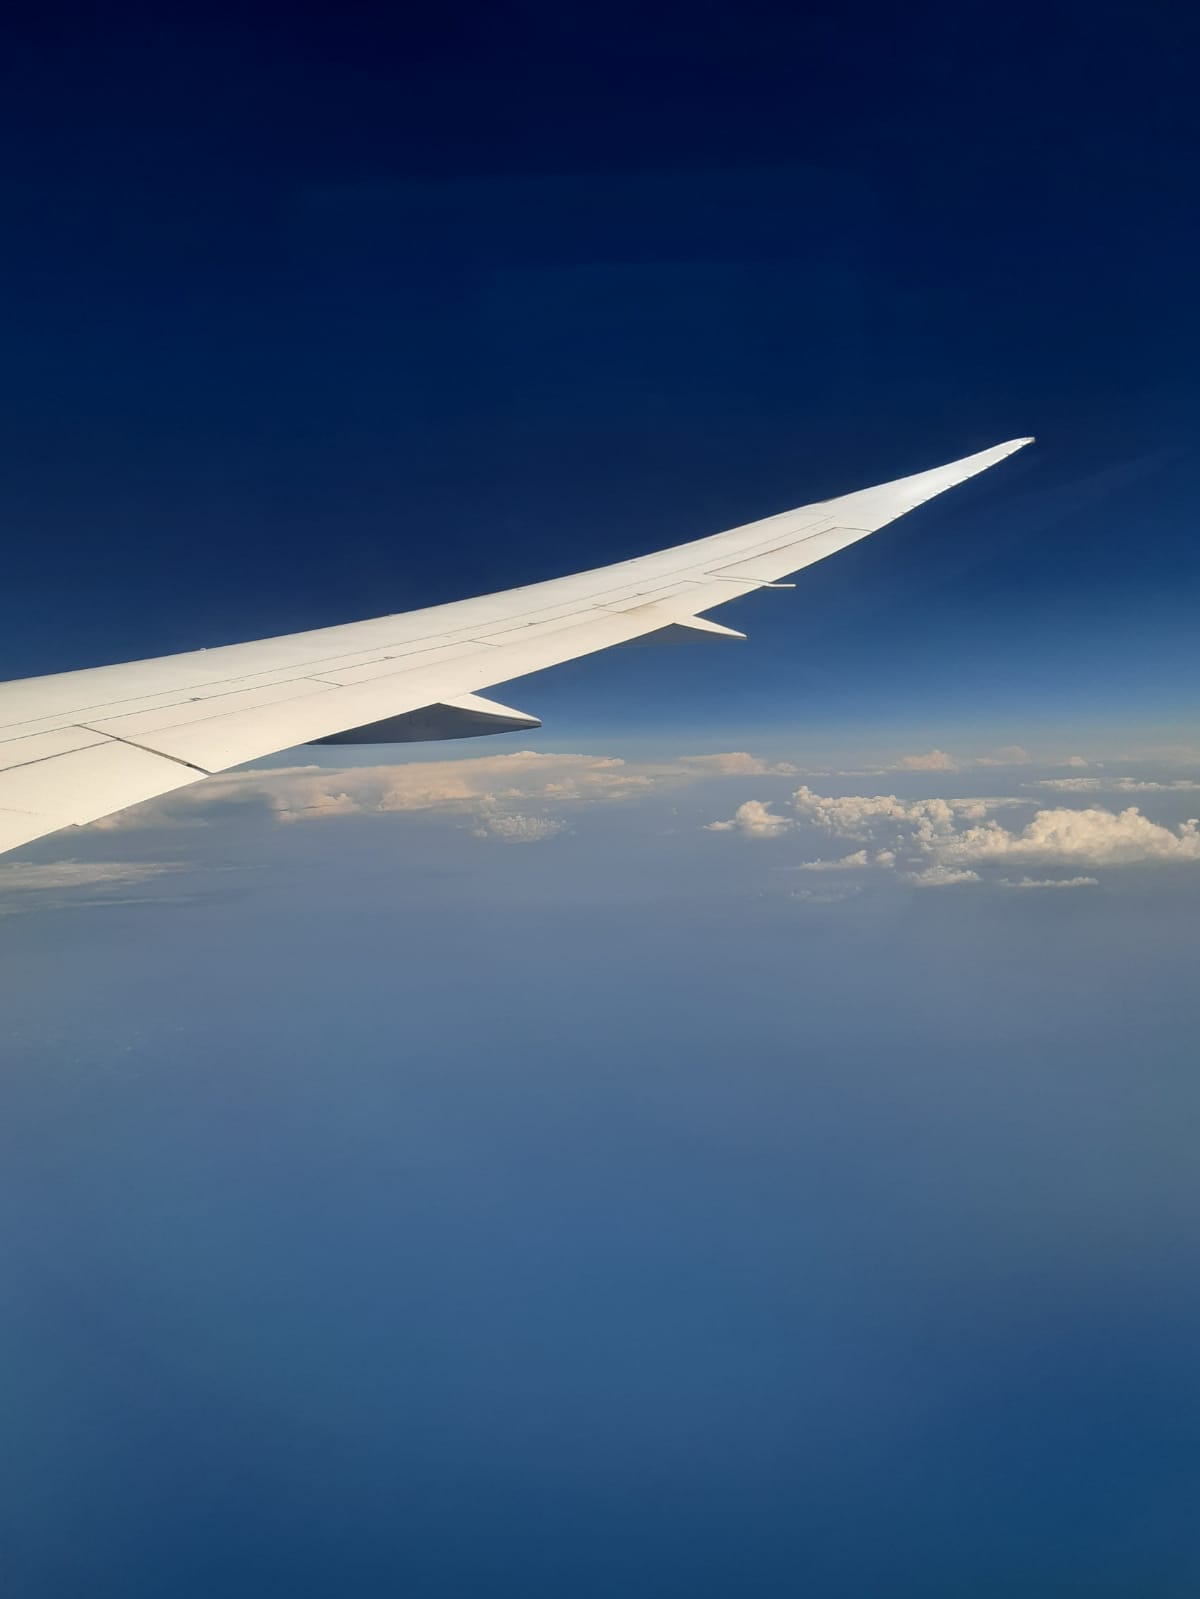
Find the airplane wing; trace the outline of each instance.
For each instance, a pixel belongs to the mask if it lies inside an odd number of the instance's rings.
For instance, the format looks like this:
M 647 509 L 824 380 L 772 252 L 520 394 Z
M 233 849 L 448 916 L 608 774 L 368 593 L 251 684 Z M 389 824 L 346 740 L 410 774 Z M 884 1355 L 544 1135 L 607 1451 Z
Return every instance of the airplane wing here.
M 69 825 L 85 823 L 264 755 L 312 742 L 385 743 L 445 738 L 539 726 L 537 719 L 479 697 L 478 690 L 663 630 L 743 637 L 700 614 L 723 602 L 768 585 L 823 559 L 1008 456 L 1032 440 L 1019 438 L 914 476 L 796 509 L 640 558 L 471 600 L 270 639 L 0 684 L 0 853 Z

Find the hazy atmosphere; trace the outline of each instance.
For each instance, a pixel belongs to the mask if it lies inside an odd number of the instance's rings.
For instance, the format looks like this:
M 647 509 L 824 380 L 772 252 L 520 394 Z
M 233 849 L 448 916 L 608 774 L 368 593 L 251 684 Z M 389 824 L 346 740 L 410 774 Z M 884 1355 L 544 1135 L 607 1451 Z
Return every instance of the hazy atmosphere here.
M 0 678 L 16 679 L 348 622 L 598 567 L 1034 434 L 1022 453 L 770 591 L 715 613 L 749 638 L 607 652 L 496 688 L 541 729 L 457 744 L 295 749 L 3 855 L 0 867 L 0 1583 L 7 1598 L 696 1599 L 1192 1598 L 1200 1588 L 1200 1075 L 1200 802 L 1195 19 L 1162 5 L 605 10 L 506 4 L 426 15 L 251 7 L 190 19 L 122 6 L 78 27 L 27 17 L 1 53 Z
M 542 735 L 538 751 L 236 773 L 128 814 L 0 866 L 8 1063 L 2 1141 L 9 1301 L 5 1545 L 38 1592 L 161 1590 L 186 1565 L 190 1592 L 279 1590 L 456 1593 L 521 1580 L 526 1592 L 660 1591 L 774 1590 L 778 1572 L 846 1592 L 956 1592 L 966 1570 L 974 1592 L 1006 1594 L 1035 1563 L 1045 1584 L 1166 1593 L 1195 1559 L 1192 1437 L 1200 1315 L 1193 931 L 1200 883 L 1200 761 L 911 751 L 890 765 L 810 771 L 782 756 L 557 754 Z

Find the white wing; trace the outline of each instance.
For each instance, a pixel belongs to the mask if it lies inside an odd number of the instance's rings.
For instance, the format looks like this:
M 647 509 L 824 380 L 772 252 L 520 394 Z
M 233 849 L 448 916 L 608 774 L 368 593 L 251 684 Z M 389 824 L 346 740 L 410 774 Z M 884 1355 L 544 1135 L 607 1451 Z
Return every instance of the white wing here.
M 249 643 L 0 684 L 0 853 L 69 824 L 81 824 L 267 754 L 318 740 L 380 742 L 449 737 L 538 725 L 536 719 L 477 698 L 477 690 L 666 628 L 732 633 L 699 614 L 740 594 L 765 586 L 839 550 L 1032 442 L 1021 438 L 907 478 L 787 512 L 641 558 L 464 602 Z

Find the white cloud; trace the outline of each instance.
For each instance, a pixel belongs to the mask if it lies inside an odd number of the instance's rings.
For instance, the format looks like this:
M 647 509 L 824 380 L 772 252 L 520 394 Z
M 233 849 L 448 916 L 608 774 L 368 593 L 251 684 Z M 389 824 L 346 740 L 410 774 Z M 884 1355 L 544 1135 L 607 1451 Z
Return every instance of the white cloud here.
M 909 830 L 924 840 L 953 833 L 955 808 L 945 799 L 904 801 L 893 795 L 831 797 L 819 795 L 803 784 L 793 795 L 793 806 L 799 820 L 817 826 L 832 836 L 865 843 L 883 831 Z
M 938 844 L 938 852 L 944 861 L 977 863 L 1012 860 L 1071 863 L 1094 866 L 1121 865 L 1159 861 L 1200 862 L 1200 833 L 1195 819 L 1184 822 L 1177 831 L 1149 820 L 1134 806 L 1117 813 L 1097 808 L 1042 810 L 1018 833 L 1009 832 L 995 822 L 972 828 Z
M 1032 757 L 1024 748 L 1018 745 L 1012 745 L 999 748 L 990 755 L 978 758 L 975 764 L 985 766 L 1022 765 L 1031 763 Z
M 522 751 L 453 761 L 414 761 L 398 764 L 333 768 L 314 765 L 246 770 L 224 774 L 92 824 L 103 831 L 203 820 L 209 812 L 233 803 L 265 807 L 281 825 L 358 816 L 435 811 L 474 815 L 534 800 L 557 805 L 628 800 L 652 791 L 658 782 L 696 780 L 699 774 L 688 770 L 637 768 L 615 757 Z
M 979 874 L 972 870 L 958 869 L 938 864 L 908 875 L 905 880 L 916 887 L 941 887 L 980 881 Z
M 500 837 L 493 820 L 505 811 L 529 819 L 529 803 L 562 809 L 575 805 L 628 801 L 674 786 L 736 776 L 795 776 L 790 763 L 767 761 L 743 751 L 677 757 L 659 762 L 629 762 L 614 756 L 536 752 L 526 750 L 452 760 L 412 760 L 400 763 L 341 767 L 318 765 L 251 769 L 223 774 L 91 824 L 100 831 L 201 822 L 212 810 L 231 805 L 259 806 L 284 825 L 351 817 L 416 812 L 442 812 L 479 819 L 479 831 Z M 523 824 L 518 823 L 509 836 L 522 834 Z
M 765 803 L 755 800 L 745 802 L 737 808 L 732 818 L 707 824 L 706 831 L 736 831 L 747 837 L 761 838 L 775 836 L 786 831 L 793 825 L 790 819 L 771 812 Z
M 528 843 L 542 841 L 564 832 L 566 823 L 553 817 L 528 815 L 521 813 L 484 814 L 473 831 L 474 836 L 481 838 L 495 838 L 507 843 Z
M 686 772 L 702 776 L 748 775 L 754 776 L 769 775 L 797 776 L 797 768 L 789 762 L 769 762 L 744 752 L 727 752 L 714 754 L 679 757 L 676 764 Z
M 1021 828 L 1007 828 L 989 812 L 1031 802 L 1003 797 L 902 799 L 895 795 L 821 796 L 804 783 L 792 794 L 794 824 L 759 801 L 746 801 L 729 821 L 710 824 L 712 831 L 740 831 L 748 836 L 775 836 L 791 826 L 816 828 L 830 837 L 858 846 L 840 858 L 800 861 L 792 870 L 814 872 L 897 868 L 922 887 L 978 880 L 980 867 L 1019 863 L 1089 869 L 1160 862 L 1200 863 L 1200 822 L 1192 819 L 1174 828 L 1149 819 L 1134 805 L 1117 812 L 1095 806 L 1042 808 Z M 1031 878 L 1005 882 L 1005 887 L 1086 886 L 1078 874 L 1066 879 Z M 1092 779 L 1068 779 L 1063 782 L 1090 783 Z
M 16 862 L 0 865 L 0 917 L 36 910 L 59 909 L 82 904 L 110 904 L 120 902 L 104 891 L 133 887 L 167 874 L 186 869 L 182 863 L 112 861 L 106 862 L 85 862 L 64 860 L 50 863 Z
M 922 752 L 901 755 L 882 764 L 861 763 L 852 767 L 802 767 L 799 774 L 809 778 L 836 778 L 877 777 L 892 772 L 966 772 L 978 768 L 997 768 L 1032 765 L 1035 757 L 1022 745 L 1010 744 L 978 756 L 955 754 L 938 747 Z M 1075 768 L 1100 767 L 1103 763 L 1089 761 L 1078 754 L 1045 764 Z
M 432 812 L 460 818 L 477 836 L 527 844 L 563 833 L 572 807 L 631 801 L 679 786 L 737 778 L 779 777 L 790 769 L 741 751 L 629 762 L 613 756 L 519 751 L 456 759 L 333 768 L 314 765 L 225 773 L 99 824 L 110 829 L 200 820 L 220 806 L 241 805 L 262 808 L 283 826 L 361 816 Z M 1099 867 L 1158 861 L 1200 862 L 1198 823 L 1170 827 L 1151 820 L 1135 806 L 1117 812 L 1100 806 L 1038 808 L 1035 799 L 992 795 L 903 799 L 894 794 L 824 795 L 803 783 L 792 793 L 790 809 L 760 798 L 743 801 L 728 819 L 708 823 L 709 830 L 765 840 L 809 827 L 842 845 L 826 859 L 801 860 L 797 869 L 811 872 L 890 870 L 927 877 L 931 867 L 966 873 L 983 866 L 1020 865 L 1074 868 L 1065 879 Z M 1052 793 L 1090 795 L 1100 790 L 1167 795 L 1200 790 L 1192 778 L 1155 781 L 1123 777 L 1108 779 L 1089 773 L 1042 780 Z M 136 881 L 168 868 L 132 863 L 119 879 L 120 864 L 85 863 L 74 870 L 108 874 L 107 881 Z M 946 752 L 907 757 L 906 771 L 948 770 Z M 1035 813 L 1024 827 L 1004 827 L 999 817 L 1016 805 Z M 18 888 L 19 880 L 0 872 L 0 887 Z M 1020 752 L 1013 746 L 996 754 L 1015 761 Z M 25 864 L 7 871 L 37 871 Z
M 937 771 L 954 771 L 958 769 L 958 762 L 945 752 L 936 748 L 924 754 L 915 754 L 902 757 L 897 764 L 900 769 L 918 771 L 932 770 Z
M 1174 779 L 1166 781 L 1142 780 L 1126 777 L 1093 777 L 1044 779 L 1024 786 L 1042 788 L 1062 792 L 1116 792 L 1121 793 L 1200 792 L 1200 781 L 1192 779 Z
M 816 860 L 804 862 L 788 869 L 799 871 L 814 872 L 853 870 L 870 868 L 872 862 L 866 849 L 862 849 L 835 860 Z M 876 864 L 882 864 L 877 857 Z
M 1026 876 L 1019 879 L 999 879 L 1000 886 L 1009 889 L 1025 890 L 1032 889 L 1059 889 L 1098 885 L 1098 879 L 1091 876 L 1077 876 L 1065 879 L 1039 879 Z
M 1029 764 L 1033 757 L 1020 745 L 1003 746 L 988 755 L 972 758 L 954 756 L 937 747 L 925 753 L 906 755 L 900 758 L 892 770 L 914 771 L 957 771 L 974 766 L 990 767 Z
M 146 862 L 84 862 L 65 860 L 51 863 L 32 863 L 22 862 L 0 865 L 0 894 L 5 891 L 20 892 L 132 885 L 184 868 L 178 863 Z

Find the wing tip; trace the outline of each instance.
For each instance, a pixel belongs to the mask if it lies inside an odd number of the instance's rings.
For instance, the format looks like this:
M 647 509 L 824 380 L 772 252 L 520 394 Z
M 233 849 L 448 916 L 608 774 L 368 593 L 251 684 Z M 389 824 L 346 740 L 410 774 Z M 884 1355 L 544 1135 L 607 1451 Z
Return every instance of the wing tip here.
M 948 464 L 951 469 L 958 467 L 970 469 L 968 476 L 997 464 L 1036 441 L 1033 435 L 1011 439 L 987 448 L 960 460 Z

